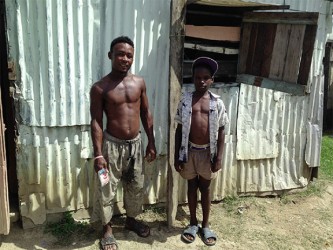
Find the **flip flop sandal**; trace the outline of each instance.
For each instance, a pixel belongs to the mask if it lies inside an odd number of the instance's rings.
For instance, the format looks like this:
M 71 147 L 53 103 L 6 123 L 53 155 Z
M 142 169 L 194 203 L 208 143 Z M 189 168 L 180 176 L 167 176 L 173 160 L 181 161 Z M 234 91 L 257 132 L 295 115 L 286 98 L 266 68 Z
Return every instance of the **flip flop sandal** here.
M 127 224 L 125 224 L 125 228 L 128 230 L 133 231 L 139 236 L 145 238 L 149 236 L 150 234 L 150 228 L 146 225 L 138 221 L 136 221 L 132 223 L 131 222 L 130 226 Z
M 199 230 L 199 226 L 197 225 L 189 225 L 183 232 L 181 236 L 182 240 L 186 242 L 187 243 L 193 243 L 195 240 L 197 234 Z M 192 240 L 186 237 L 188 235 L 193 237 L 193 239 Z
M 202 228 L 200 234 L 203 241 L 207 246 L 212 246 L 216 244 L 217 237 L 215 233 L 213 232 L 208 228 Z M 208 239 L 214 239 L 214 241 L 212 242 L 208 242 Z
M 105 249 L 105 246 L 114 245 L 116 246 L 116 249 L 118 249 L 118 245 L 113 235 L 109 235 L 111 236 L 108 236 L 104 238 L 103 237 L 100 241 L 100 249 L 103 250 Z

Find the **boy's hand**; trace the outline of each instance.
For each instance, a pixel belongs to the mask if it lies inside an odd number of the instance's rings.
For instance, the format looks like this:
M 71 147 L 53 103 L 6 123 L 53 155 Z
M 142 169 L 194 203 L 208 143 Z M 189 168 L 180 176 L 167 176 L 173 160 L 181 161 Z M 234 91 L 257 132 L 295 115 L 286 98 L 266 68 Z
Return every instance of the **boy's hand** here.
M 214 162 L 212 164 L 211 169 L 213 173 L 217 172 L 218 171 L 222 168 L 222 159 L 220 159 L 214 158 Z
M 94 168 L 96 173 L 103 168 L 106 168 L 107 166 L 107 164 L 104 158 L 103 157 L 101 158 L 95 159 L 94 162 Z
M 175 169 L 177 172 L 181 172 L 184 168 L 184 166 L 183 162 L 179 161 L 180 160 L 175 160 L 174 165 Z

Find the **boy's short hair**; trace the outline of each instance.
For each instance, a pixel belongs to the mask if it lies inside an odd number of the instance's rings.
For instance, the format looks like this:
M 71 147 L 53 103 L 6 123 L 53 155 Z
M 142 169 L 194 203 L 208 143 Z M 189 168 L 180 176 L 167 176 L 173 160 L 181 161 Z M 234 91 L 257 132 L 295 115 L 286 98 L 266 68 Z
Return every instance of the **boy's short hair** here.
M 194 61 L 192 65 L 192 76 L 194 73 L 195 68 L 201 67 L 206 68 L 210 71 L 212 78 L 213 78 L 216 73 L 218 69 L 218 63 L 214 60 L 212 58 L 206 57 L 200 57 L 195 60 Z
M 134 48 L 134 44 L 132 40 L 129 37 L 125 36 L 120 36 L 116 38 L 111 42 L 110 48 L 110 52 L 112 52 L 114 46 L 119 43 L 126 43 L 130 45 Z

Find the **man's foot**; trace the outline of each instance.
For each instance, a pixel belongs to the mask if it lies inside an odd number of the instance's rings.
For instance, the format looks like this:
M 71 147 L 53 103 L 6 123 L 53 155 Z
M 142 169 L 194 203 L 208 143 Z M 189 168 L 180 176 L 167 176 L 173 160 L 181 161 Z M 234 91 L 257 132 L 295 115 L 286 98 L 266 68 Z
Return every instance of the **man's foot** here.
M 150 230 L 149 226 L 145 225 L 142 223 L 138 221 L 131 217 L 127 217 L 125 225 L 125 228 L 131 231 L 134 231 L 139 236 L 144 238 L 149 236 L 150 234 Z
M 194 242 L 194 241 L 199 230 L 199 226 L 197 225 L 189 225 L 183 232 L 183 234 L 181 236 L 182 240 L 187 243 L 191 243 Z
M 216 244 L 217 237 L 215 233 L 211 231 L 208 227 L 200 229 L 202 230 L 200 234 L 203 241 L 207 246 L 212 246 Z
M 100 248 L 103 250 L 116 250 L 118 249 L 118 245 L 113 235 L 107 235 L 109 236 L 104 236 L 100 241 Z
M 109 223 L 104 226 L 103 227 L 103 236 L 100 241 L 100 249 L 105 250 L 116 250 L 118 249 L 118 245 L 113 235 L 111 225 L 110 223 Z

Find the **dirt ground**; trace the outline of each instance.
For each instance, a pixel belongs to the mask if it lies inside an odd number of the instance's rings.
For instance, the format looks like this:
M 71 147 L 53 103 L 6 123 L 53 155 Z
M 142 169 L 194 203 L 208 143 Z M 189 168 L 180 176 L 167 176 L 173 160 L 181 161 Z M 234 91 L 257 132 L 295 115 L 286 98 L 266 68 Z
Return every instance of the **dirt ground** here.
M 179 206 L 177 216 L 177 222 L 174 228 L 168 229 L 165 221 L 166 215 L 164 209 L 158 208 L 149 209 L 140 217 L 151 226 L 151 236 L 144 239 L 139 237 L 134 233 L 123 229 L 124 216 L 114 219 L 115 226 L 114 233 L 121 249 L 207 249 L 301 249 L 333 249 L 333 183 L 320 181 L 313 185 L 305 192 L 279 197 L 272 197 L 260 198 L 256 197 L 234 198 L 229 198 L 221 202 L 212 204 L 211 221 L 211 227 L 218 235 L 217 244 L 213 247 L 206 247 L 198 236 L 193 244 L 183 243 L 180 239 L 180 234 L 189 221 L 187 205 Z M 88 250 L 99 249 L 98 240 L 101 230 L 92 230 L 89 235 L 75 239 L 68 245 L 64 246 L 51 233 L 44 233 L 43 227 L 30 230 L 22 230 L 19 226 L 13 224 L 9 236 L 0 236 L 0 248 L 5 250 L 14 249 L 77 249 Z M 199 205 L 198 218 L 201 218 L 201 209 Z

